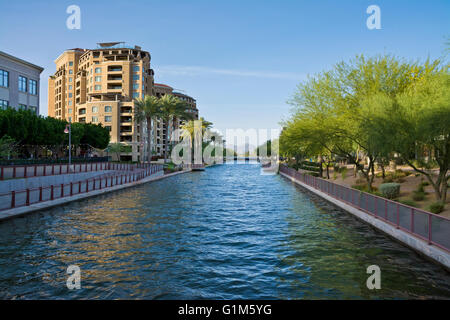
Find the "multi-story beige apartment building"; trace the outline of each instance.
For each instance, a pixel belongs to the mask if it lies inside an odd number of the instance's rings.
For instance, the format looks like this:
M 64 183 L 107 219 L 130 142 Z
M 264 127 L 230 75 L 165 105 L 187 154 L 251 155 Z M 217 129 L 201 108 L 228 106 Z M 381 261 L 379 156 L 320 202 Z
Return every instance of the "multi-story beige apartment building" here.
M 154 73 L 150 66 L 151 54 L 137 46 L 131 47 L 119 42 L 99 43 L 97 49 L 75 49 L 67 50 L 55 60 L 57 72 L 49 78 L 48 109 L 49 116 L 73 122 L 80 122 L 101 123 L 111 131 L 111 143 L 119 142 L 131 146 L 132 152 L 121 154 L 121 160 L 141 161 L 147 144 L 145 132 L 146 123 L 139 124 L 134 122 L 134 99 L 153 94 L 153 83 Z
M 195 119 L 199 119 L 195 99 L 181 93 L 174 92 L 172 87 L 166 85 L 154 83 L 154 72 L 150 67 L 151 54 L 137 46 L 131 48 L 120 41 L 110 43 L 99 43 L 96 49 L 71 49 L 64 52 L 55 60 L 56 72 L 49 78 L 48 91 L 48 112 L 49 116 L 74 122 L 100 123 L 110 130 L 112 143 L 120 142 L 131 147 L 131 153 L 121 153 L 121 161 L 148 161 L 147 127 L 146 121 L 137 124 L 134 120 L 134 99 L 142 98 L 146 95 L 153 95 L 160 97 L 166 94 L 171 94 L 187 102 L 190 106 L 188 111 L 193 113 Z M 167 124 L 157 118 L 153 123 L 152 142 L 153 155 L 158 156 L 163 156 L 165 152 L 165 141 L 170 138 L 171 132 L 181 124 L 181 120 L 176 119 Z

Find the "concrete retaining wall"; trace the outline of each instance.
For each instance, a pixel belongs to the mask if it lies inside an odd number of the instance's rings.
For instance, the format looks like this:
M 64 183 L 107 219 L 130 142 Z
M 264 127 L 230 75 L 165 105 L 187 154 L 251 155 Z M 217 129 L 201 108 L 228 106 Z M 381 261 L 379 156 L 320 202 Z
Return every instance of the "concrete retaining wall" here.
M 87 172 L 56 175 L 35 177 L 16 179 L 0 181 L 0 193 L 6 193 L 12 191 L 21 191 L 26 189 L 30 189 L 42 187 L 46 187 L 52 185 L 57 186 L 63 184 L 67 184 L 85 180 L 105 174 L 115 172 L 111 170 L 106 170 L 104 171 L 95 171 Z
M 99 190 L 91 191 L 87 193 L 83 193 L 54 200 L 37 203 L 29 206 L 25 206 L 2 211 L 0 213 L 0 220 L 4 220 L 9 219 L 27 214 L 32 212 L 44 210 L 53 207 L 66 204 L 70 202 L 77 201 L 87 198 L 99 195 L 106 194 L 106 193 L 131 187 L 154 181 L 185 173 L 191 170 L 186 170 L 164 175 L 162 170 L 150 176 L 138 181 L 133 182 L 126 184 L 119 185 Z
M 408 233 L 388 224 L 383 221 L 360 210 L 336 199 L 312 187 L 307 185 L 284 173 L 280 172 L 281 175 L 317 195 L 323 198 L 344 210 L 352 214 L 361 220 L 371 225 L 381 231 L 428 258 L 444 267 L 448 271 L 450 272 L 450 254 L 436 246 L 430 245 L 427 242 L 415 237 Z

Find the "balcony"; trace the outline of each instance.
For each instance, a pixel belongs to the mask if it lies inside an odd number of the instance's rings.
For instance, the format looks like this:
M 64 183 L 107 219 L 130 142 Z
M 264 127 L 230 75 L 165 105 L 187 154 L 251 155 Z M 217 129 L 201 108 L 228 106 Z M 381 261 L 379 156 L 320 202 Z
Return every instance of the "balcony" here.
M 131 144 L 132 140 L 132 136 L 131 135 L 129 136 L 120 136 L 120 142 L 130 142 Z
M 113 75 L 109 74 L 107 79 L 109 83 L 110 82 L 122 82 L 122 77 L 121 73 L 120 75 Z
M 128 116 L 121 116 L 120 119 L 121 124 L 130 123 L 132 122 L 132 117 Z
M 108 84 L 107 90 L 110 92 L 121 92 L 122 90 L 122 85 L 120 85 Z
M 120 110 L 121 114 L 132 114 L 132 108 L 130 107 L 122 107 Z
M 122 72 L 122 66 L 108 66 L 108 72 Z
M 134 132 L 133 131 L 131 126 L 122 126 L 121 125 L 120 130 L 121 135 L 130 135 Z

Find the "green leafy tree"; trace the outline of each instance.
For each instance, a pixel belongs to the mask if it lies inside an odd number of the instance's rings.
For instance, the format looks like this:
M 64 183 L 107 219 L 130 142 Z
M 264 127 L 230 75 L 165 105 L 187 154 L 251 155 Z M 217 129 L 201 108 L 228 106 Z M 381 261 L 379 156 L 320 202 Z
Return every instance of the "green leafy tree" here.
M 152 158 L 152 143 L 151 139 L 152 133 L 152 120 L 159 116 L 161 109 L 161 105 L 160 101 L 157 97 L 153 96 L 146 96 L 142 99 L 135 99 L 135 110 L 134 121 L 139 124 L 146 120 L 147 126 L 147 132 L 148 154 L 148 161 L 150 162 Z
M 175 120 L 174 122 L 178 120 L 192 120 L 193 118 L 192 114 L 187 112 L 189 105 L 182 100 L 171 95 L 165 95 L 159 99 L 160 104 L 159 117 L 163 120 L 166 125 L 167 131 L 165 142 L 164 162 L 167 162 L 167 156 L 169 148 L 169 140 L 168 133 L 170 120 Z

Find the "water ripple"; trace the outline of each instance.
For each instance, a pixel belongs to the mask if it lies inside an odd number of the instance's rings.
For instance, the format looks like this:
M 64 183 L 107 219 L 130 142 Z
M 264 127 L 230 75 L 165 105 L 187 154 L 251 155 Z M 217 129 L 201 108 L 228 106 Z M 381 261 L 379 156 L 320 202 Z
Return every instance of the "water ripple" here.
M 450 276 L 445 271 L 318 197 L 305 191 L 280 176 L 261 175 L 258 165 L 225 165 L 209 168 L 205 171 L 180 175 L 153 183 L 74 203 L 5 222 L 0 224 L 0 298 L 13 299 L 126 299 L 303 299 L 329 299 L 450 298 Z M 382 290 L 371 291 L 366 288 L 366 267 L 373 264 L 379 265 L 382 272 Z M 71 291 L 66 288 L 66 267 L 72 264 L 80 266 L 82 274 L 82 289 Z

